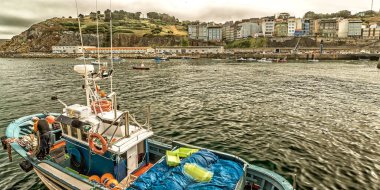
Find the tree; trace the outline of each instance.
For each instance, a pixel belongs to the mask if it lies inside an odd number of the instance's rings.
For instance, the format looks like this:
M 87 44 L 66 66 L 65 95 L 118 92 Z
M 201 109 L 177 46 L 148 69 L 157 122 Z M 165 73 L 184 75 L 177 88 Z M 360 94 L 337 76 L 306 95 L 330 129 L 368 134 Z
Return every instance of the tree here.
M 135 15 L 135 19 L 139 20 L 142 14 L 141 12 L 136 12 Z
M 151 29 L 152 34 L 156 35 L 157 34 L 161 33 L 162 29 L 161 27 L 158 27 L 154 28 L 152 31 Z
M 78 17 L 81 22 L 85 21 L 84 20 L 84 15 L 83 14 L 79 14 Z
M 90 19 L 94 21 L 95 19 L 96 21 L 96 13 L 95 12 L 91 12 L 90 15 Z
M 309 11 L 305 13 L 304 18 L 306 18 L 317 19 L 317 15 L 318 16 L 315 12 L 311 11 Z
M 148 18 L 153 19 L 160 19 L 160 17 L 158 13 L 154 12 L 148 12 L 147 15 Z
M 338 17 L 348 18 L 352 16 L 351 13 L 351 11 L 346 10 L 342 10 L 337 13 L 336 14 L 337 18 Z
M 104 22 L 109 22 L 111 18 L 111 14 L 110 16 L 111 11 L 108 9 L 104 11 L 104 17 L 105 15 L 104 19 Z

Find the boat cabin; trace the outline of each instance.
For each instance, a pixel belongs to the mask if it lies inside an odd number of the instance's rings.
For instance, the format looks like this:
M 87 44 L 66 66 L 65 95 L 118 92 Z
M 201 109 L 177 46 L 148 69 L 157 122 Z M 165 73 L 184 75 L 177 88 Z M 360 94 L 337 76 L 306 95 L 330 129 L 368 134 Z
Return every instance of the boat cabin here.
M 130 125 L 128 121 L 129 114 L 112 110 L 107 112 L 95 113 L 90 107 L 76 104 L 64 108 L 63 113 L 56 119 L 60 124 L 62 131 L 62 136 L 66 144 L 66 151 L 70 156 L 70 163 L 64 163 L 68 167 L 80 173 L 88 176 L 95 175 L 101 176 L 106 173 L 111 173 L 119 182 L 131 173 L 149 163 L 149 155 L 147 145 L 147 139 L 154 134 L 149 128 L 146 129 L 137 125 Z M 99 134 L 104 137 L 104 141 L 97 138 L 90 140 L 91 134 Z M 106 150 L 98 154 L 93 152 L 99 151 L 106 146 Z M 94 143 L 93 147 L 90 145 L 91 140 Z

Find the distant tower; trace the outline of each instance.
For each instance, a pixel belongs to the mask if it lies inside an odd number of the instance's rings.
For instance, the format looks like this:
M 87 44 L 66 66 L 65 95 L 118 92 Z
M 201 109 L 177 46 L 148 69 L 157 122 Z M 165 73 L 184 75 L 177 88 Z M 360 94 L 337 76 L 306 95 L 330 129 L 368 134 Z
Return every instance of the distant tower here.
M 372 0 L 371 7 L 371 11 L 373 11 L 373 0 Z

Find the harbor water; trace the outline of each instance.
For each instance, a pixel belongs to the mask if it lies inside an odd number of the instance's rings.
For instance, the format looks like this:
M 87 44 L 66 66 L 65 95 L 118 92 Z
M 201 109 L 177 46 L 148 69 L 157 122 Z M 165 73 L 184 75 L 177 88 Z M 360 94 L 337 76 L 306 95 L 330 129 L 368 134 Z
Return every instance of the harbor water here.
M 115 63 L 114 82 L 114 89 L 118 94 L 118 102 L 122 110 L 129 109 L 142 123 L 145 116 L 146 105 L 151 105 L 151 123 L 155 134 L 188 143 L 234 154 L 246 159 L 250 163 L 270 169 L 291 180 L 293 175 L 297 174 L 297 189 L 357 189 L 376 190 L 380 189 L 380 73 L 376 66 L 377 62 L 357 62 L 283 63 L 236 63 L 232 61 L 200 59 L 202 60 L 173 60 L 156 65 L 153 60 L 129 60 L 125 63 Z M 61 112 L 63 107 L 58 102 L 50 100 L 51 96 L 56 95 L 67 104 L 85 103 L 81 77 L 73 71 L 73 66 L 83 62 L 72 59 L 10 59 L 0 58 L 0 132 L 2 136 L 8 124 L 19 117 L 44 111 Z M 20 158 L 13 154 L 13 162 L 9 163 L 7 152 L 0 151 L 0 189 L 45 189 L 44 185 L 33 172 L 24 173 L 18 165 Z M 133 65 L 140 65 L 142 62 L 151 69 L 145 71 L 131 69 Z M 109 88 L 109 84 L 104 83 L 99 86 L 105 90 Z

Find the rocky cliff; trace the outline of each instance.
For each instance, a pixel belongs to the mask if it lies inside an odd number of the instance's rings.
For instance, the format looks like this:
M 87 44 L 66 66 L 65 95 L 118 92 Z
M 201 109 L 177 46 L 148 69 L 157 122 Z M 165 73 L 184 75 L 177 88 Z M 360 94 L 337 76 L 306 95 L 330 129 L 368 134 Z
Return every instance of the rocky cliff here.
M 29 29 L 14 37 L 0 47 L 0 51 L 17 53 L 38 52 L 51 52 L 53 46 L 77 46 L 81 44 L 79 31 L 76 25 L 76 19 L 65 18 L 67 19 L 59 18 L 52 18 L 54 19 L 49 19 L 43 22 L 32 25 Z M 113 44 L 115 47 L 138 46 L 167 46 L 180 45 L 183 36 L 179 35 L 166 34 L 154 35 L 145 31 L 145 33 L 140 33 L 136 34 L 132 32 L 124 33 L 113 33 Z M 93 30 L 93 25 L 87 25 L 82 25 L 83 37 L 83 42 L 85 46 L 96 46 L 97 44 L 96 30 Z M 99 39 L 100 45 L 105 47 L 109 46 L 110 35 L 107 27 L 102 26 L 99 35 Z M 91 26 L 92 30 L 86 30 L 90 26 Z

